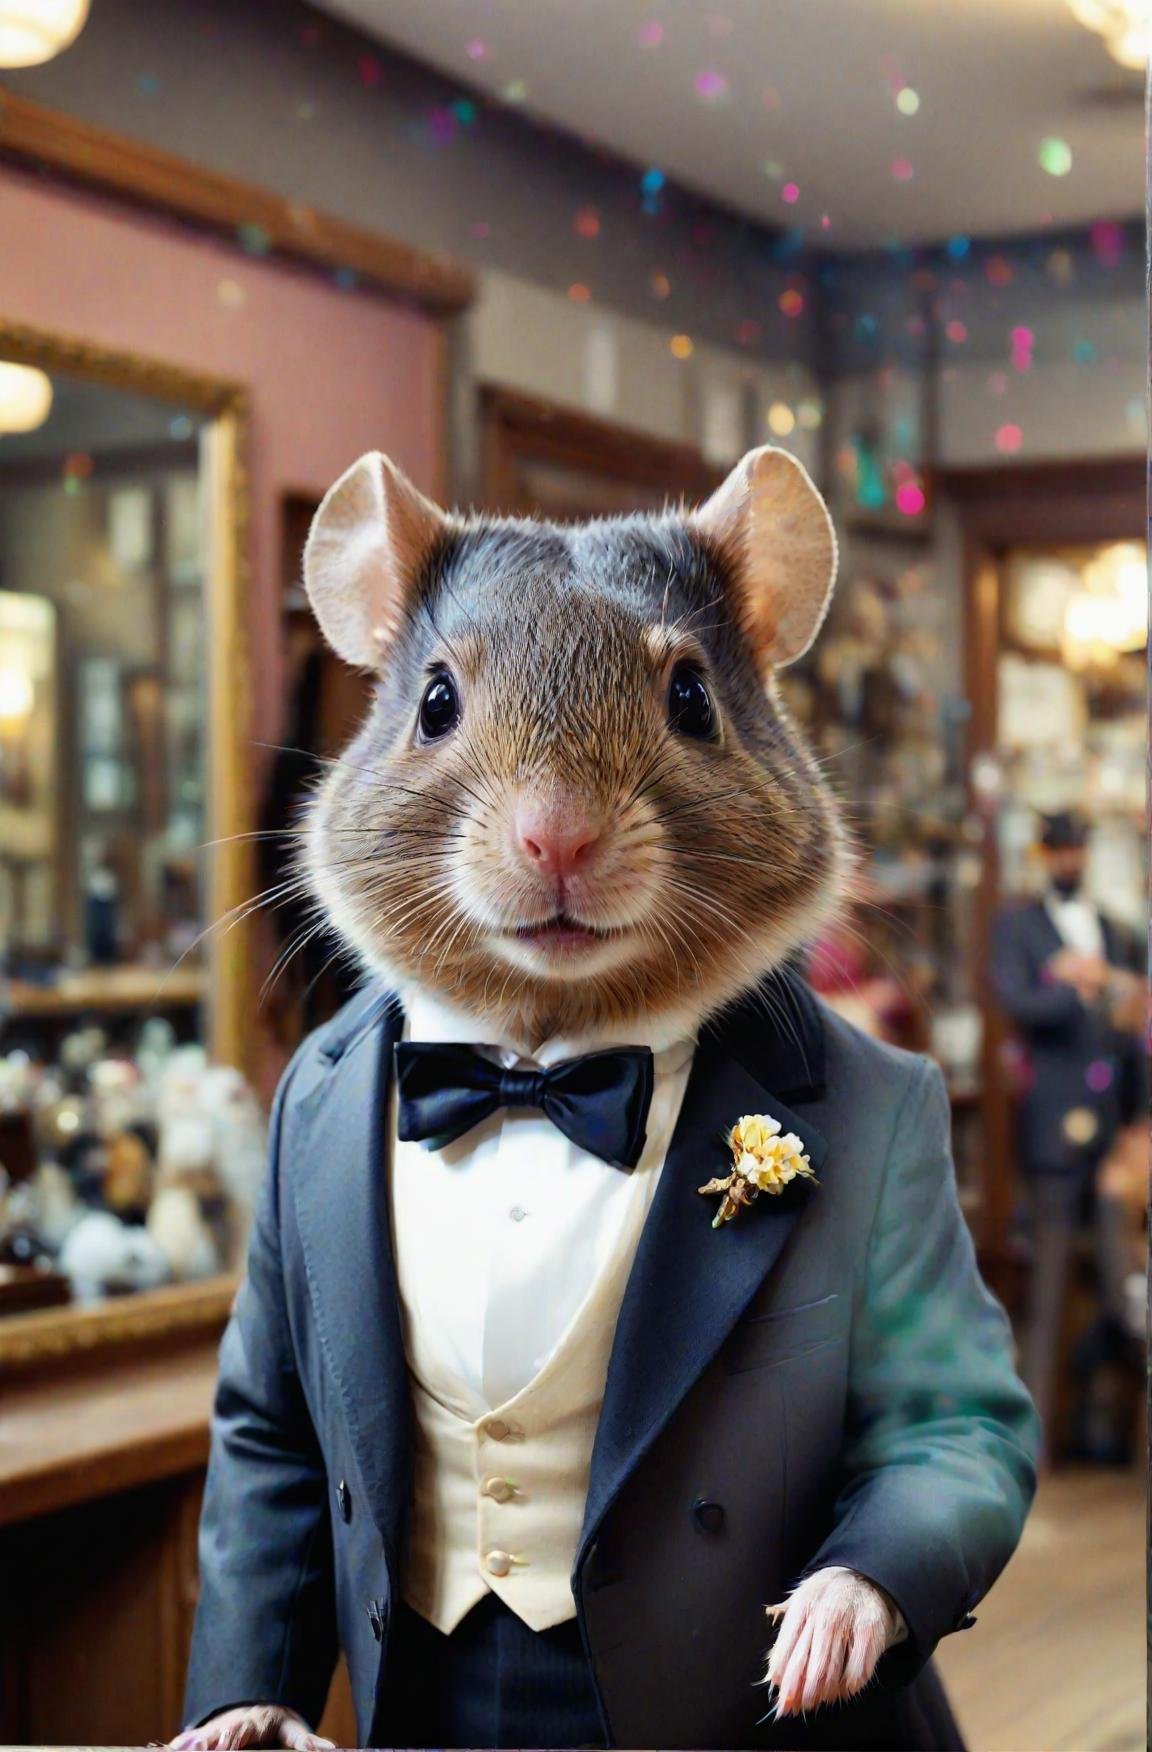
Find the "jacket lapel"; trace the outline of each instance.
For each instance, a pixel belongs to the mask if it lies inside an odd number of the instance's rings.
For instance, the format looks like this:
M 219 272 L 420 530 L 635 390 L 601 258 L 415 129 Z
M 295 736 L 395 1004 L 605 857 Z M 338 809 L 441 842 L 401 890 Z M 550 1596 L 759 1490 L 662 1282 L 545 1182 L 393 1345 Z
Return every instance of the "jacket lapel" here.
M 730 1165 L 725 1135 L 738 1118 L 751 1112 L 769 1115 L 800 1136 L 819 1176 L 827 1158 L 825 1139 L 781 1102 L 780 1093 L 807 1100 L 820 1092 L 823 1078 L 823 1038 L 818 1009 L 807 988 L 780 976 L 737 1006 L 698 1046 L 683 1105 L 630 1275 L 616 1331 L 594 1451 L 577 1569 L 615 1495 L 732 1329 L 783 1250 L 813 1188 L 796 1180 L 780 1195 L 765 1195 L 719 1232 L 711 1228 L 717 1201 L 700 1197 L 698 1187 Z
M 385 1160 L 393 1046 L 402 1028 L 400 1005 L 376 986 L 343 1027 L 319 1050 L 319 1069 L 298 1107 L 298 1146 L 290 1171 L 312 1305 L 320 1346 L 339 1390 L 346 1425 L 390 1564 L 396 1563 L 410 1494 L 410 1406 L 397 1283 L 391 1239 Z

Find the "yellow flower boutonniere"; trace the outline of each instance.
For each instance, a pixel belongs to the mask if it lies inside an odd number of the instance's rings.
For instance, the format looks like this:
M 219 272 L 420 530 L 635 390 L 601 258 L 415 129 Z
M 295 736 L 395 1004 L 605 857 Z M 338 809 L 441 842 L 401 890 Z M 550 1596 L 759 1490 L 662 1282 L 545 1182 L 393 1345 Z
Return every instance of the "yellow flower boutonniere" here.
M 712 1227 L 717 1228 L 732 1220 L 739 1210 L 755 1201 L 761 1192 L 780 1194 L 789 1183 L 798 1178 L 816 1179 L 815 1175 L 800 1138 L 795 1133 L 784 1133 L 778 1120 L 764 1115 L 745 1115 L 731 1129 L 728 1138 L 733 1157 L 733 1168 L 727 1176 L 714 1178 L 697 1190 L 703 1195 L 723 1194 Z

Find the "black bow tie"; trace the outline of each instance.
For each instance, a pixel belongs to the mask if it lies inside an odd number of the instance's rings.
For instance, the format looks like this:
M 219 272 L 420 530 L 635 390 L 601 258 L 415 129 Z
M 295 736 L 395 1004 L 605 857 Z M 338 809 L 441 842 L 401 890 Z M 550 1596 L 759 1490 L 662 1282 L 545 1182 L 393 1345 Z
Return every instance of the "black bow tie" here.
M 502 1107 L 537 1108 L 576 1146 L 625 1171 L 633 1170 L 643 1150 L 647 1115 L 653 1087 L 653 1057 L 649 1048 L 623 1048 L 592 1053 L 542 1070 L 506 1070 L 466 1045 L 406 1043 L 395 1047 L 398 1094 L 398 1137 L 404 1141 L 420 1141 L 437 1148 L 456 1139 Z

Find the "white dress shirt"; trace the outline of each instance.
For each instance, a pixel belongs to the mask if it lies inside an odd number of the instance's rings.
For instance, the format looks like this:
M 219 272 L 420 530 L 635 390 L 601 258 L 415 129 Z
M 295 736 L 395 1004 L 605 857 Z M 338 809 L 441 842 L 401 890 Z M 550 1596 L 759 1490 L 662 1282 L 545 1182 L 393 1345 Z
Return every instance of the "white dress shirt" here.
M 1054 889 L 1050 889 L 1045 896 L 1045 908 L 1064 946 L 1082 955 L 1106 958 L 1106 945 L 1099 911 L 1092 902 L 1079 893 L 1067 898 Z
M 686 1087 L 695 1042 L 684 1039 L 655 1054 L 653 1091 L 643 1155 L 631 1176 L 576 1147 L 540 1111 L 504 1109 L 440 1150 L 396 1139 L 393 1121 L 390 1186 L 394 1249 L 402 1308 L 409 1331 L 418 1322 L 422 1353 L 437 1352 L 435 1374 L 440 1391 L 451 1380 L 455 1410 L 471 1419 L 505 1403 L 535 1379 L 576 1318 L 610 1252 L 625 1209 L 643 1184 L 645 1203 L 650 1205 Z M 406 1039 L 424 1042 L 453 1042 L 478 1046 L 505 1068 L 538 1069 L 598 1049 L 596 1040 L 551 1038 L 528 1057 L 509 1041 L 485 1041 L 485 1029 L 416 990 L 405 995 Z

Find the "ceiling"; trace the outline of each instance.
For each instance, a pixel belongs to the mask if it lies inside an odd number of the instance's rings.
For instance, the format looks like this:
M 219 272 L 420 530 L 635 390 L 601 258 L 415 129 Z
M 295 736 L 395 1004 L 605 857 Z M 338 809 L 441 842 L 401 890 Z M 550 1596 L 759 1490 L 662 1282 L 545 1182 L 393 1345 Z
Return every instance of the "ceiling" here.
M 454 77 L 735 209 L 773 225 L 801 226 L 812 244 L 845 250 L 965 235 L 1002 235 L 1140 214 L 1144 201 L 1142 77 L 1113 64 L 1101 41 L 1074 20 L 1064 0 L 423 0 L 324 0 L 326 10 Z M 1049 175 L 1038 159 L 1044 140 L 1063 142 L 1072 152 L 1067 174 Z M 901 113 L 896 95 L 905 86 L 920 100 L 914 114 Z

